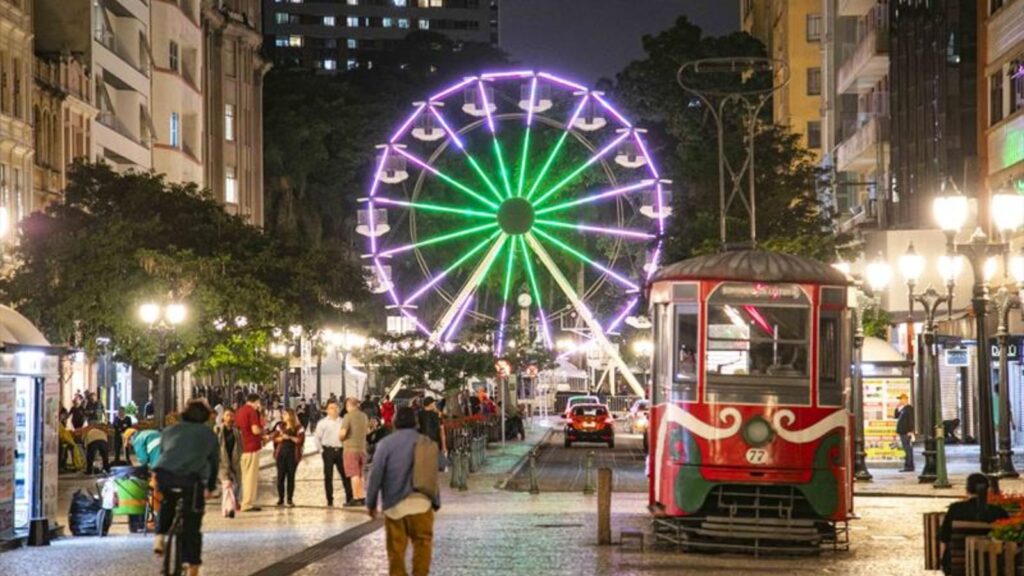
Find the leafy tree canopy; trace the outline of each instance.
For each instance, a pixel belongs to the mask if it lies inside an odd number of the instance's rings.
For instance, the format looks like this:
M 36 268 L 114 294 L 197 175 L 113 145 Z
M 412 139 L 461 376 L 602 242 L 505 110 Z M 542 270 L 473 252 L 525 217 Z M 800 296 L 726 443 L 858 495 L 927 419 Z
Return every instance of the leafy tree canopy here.
M 297 324 L 316 327 L 338 314 L 336 307 L 346 300 L 358 301 L 366 293 L 359 269 L 344 252 L 326 247 L 312 248 L 276 238 L 224 211 L 221 205 L 195 184 L 169 184 L 159 175 L 130 172 L 118 175 L 108 165 L 78 163 L 72 168 L 66 193 L 43 211 L 30 215 L 22 222 L 13 255 L 16 265 L 11 275 L 0 281 L 0 293 L 45 332 L 50 340 L 94 349 L 97 337 L 109 337 L 117 360 L 130 364 L 149 377 L 155 372 L 158 342 L 136 316 L 137 306 L 146 301 L 182 301 L 189 307 L 188 321 L 173 333 L 169 366 L 171 373 L 198 362 L 200 371 L 232 367 L 252 381 L 267 381 L 277 363 L 266 355 L 267 334 L 273 327 Z

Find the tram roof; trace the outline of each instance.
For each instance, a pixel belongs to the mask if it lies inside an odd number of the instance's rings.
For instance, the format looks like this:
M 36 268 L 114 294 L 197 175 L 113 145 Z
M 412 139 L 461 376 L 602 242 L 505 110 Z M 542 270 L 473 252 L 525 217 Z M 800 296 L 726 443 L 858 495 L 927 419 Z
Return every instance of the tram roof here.
M 846 285 L 851 282 L 844 273 L 831 266 L 815 260 L 788 254 L 756 250 L 738 250 L 695 257 L 661 267 L 652 278 L 652 282 L 687 279 L 705 279 L 772 282 L 793 282 L 832 285 Z

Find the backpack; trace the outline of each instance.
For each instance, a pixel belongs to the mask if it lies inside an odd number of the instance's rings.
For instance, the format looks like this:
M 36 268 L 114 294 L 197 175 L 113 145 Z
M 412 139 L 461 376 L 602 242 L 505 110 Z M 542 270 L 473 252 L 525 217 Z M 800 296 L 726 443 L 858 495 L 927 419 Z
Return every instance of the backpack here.
M 433 500 L 439 495 L 438 469 L 439 449 L 437 444 L 429 438 L 421 434 L 417 436 L 414 448 L 413 471 L 412 478 L 413 490 L 429 497 Z

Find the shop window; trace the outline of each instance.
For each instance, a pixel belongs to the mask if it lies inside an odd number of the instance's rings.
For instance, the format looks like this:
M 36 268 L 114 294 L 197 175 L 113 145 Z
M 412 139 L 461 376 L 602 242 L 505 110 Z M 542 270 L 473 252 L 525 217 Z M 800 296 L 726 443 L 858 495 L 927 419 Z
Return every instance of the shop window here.
M 841 360 L 842 356 L 842 325 L 840 313 L 832 311 L 823 311 L 819 320 L 819 396 L 818 403 L 822 406 L 842 406 L 844 398 L 844 377 Z

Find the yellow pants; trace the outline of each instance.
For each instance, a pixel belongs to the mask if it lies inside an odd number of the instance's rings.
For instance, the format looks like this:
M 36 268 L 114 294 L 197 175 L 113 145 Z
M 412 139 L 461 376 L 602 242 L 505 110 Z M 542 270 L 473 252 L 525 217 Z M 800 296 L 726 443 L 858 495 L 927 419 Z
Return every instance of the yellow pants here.
M 413 576 L 428 576 L 431 563 L 434 514 L 433 509 L 420 514 L 409 515 L 396 520 L 385 517 L 386 543 L 389 562 L 389 576 L 407 576 L 405 558 L 406 550 L 411 540 L 413 551 L 412 558 Z
M 259 451 L 255 452 L 244 452 L 241 456 L 241 495 L 240 510 L 246 511 L 256 506 L 257 495 L 259 480 Z

